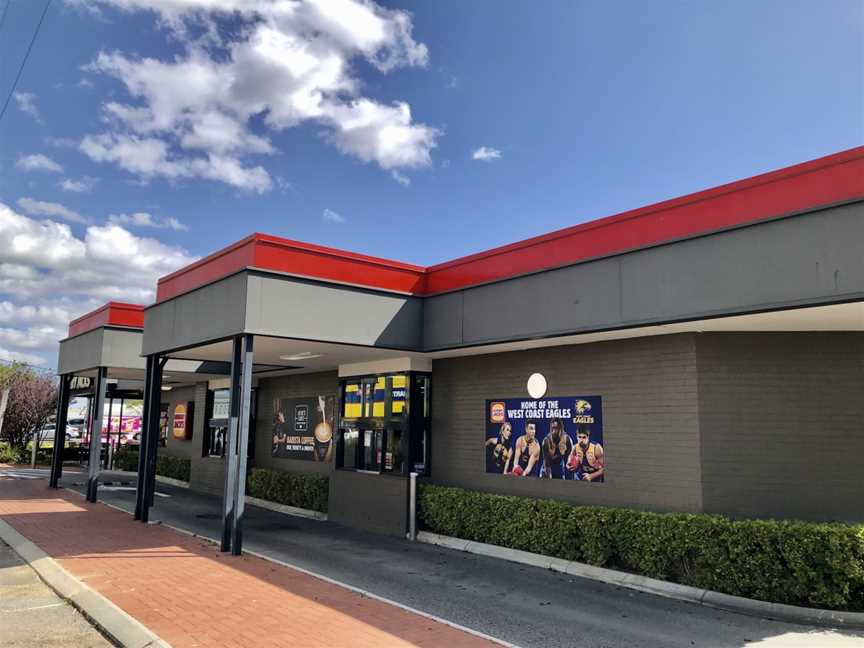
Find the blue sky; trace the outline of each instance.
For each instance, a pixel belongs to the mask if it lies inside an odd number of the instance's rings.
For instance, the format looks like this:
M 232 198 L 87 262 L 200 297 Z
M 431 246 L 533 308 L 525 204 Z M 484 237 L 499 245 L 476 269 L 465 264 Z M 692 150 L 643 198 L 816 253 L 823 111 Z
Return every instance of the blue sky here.
M 14 235 L 34 243 L 28 251 L 0 242 L 0 357 L 52 363 L 66 318 L 109 298 L 148 301 L 155 277 L 257 230 L 419 264 L 429 264 L 864 144 L 864 6 L 858 0 L 726 2 L 382 2 L 362 6 L 356 16 L 347 0 L 285 12 L 286 3 L 250 0 L 54 0 L 0 130 L 0 195 L 8 223 L 0 239 Z M 4 100 L 43 6 L 42 0 L 11 0 L 0 34 L 0 91 Z M 231 17 L 211 10 L 216 4 L 244 9 Z M 284 49 L 285 42 L 305 43 L 301 49 Z

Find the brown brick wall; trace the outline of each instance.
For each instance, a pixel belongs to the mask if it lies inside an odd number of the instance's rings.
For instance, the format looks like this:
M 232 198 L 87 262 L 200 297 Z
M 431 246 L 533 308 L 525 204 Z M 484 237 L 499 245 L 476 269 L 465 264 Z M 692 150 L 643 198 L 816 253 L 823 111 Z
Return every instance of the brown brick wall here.
M 297 472 L 328 474 L 332 466 L 321 462 L 275 458 L 271 457 L 272 443 L 272 426 L 274 418 L 273 399 L 311 397 L 321 394 L 337 394 L 339 385 L 337 371 L 260 379 L 258 391 L 258 414 L 256 436 L 255 465 L 258 467 Z
M 864 520 L 864 333 L 839 333 L 742 334 L 708 334 L 697 337 L 700 417 L 701 421 L 704 507 L 706 511 L 753 517 L 794 517 L 816 520 Z
M 632 506 L 653 510 L 699 511 L 702 507 L 695 343 L 693 335 L 686 334 L 567 346 L 433 361 L 432 482 L 510 494 L 561 499 L 577 504 Z M 524 479 L 484 473 L 485 399 L 527 397 L 526 380 L 533 371 L 546 375 L 549 396 L 599 395 L 603 398 L 604 444 L 607 460 L 607 481 L 601 485 L 568 481 Z

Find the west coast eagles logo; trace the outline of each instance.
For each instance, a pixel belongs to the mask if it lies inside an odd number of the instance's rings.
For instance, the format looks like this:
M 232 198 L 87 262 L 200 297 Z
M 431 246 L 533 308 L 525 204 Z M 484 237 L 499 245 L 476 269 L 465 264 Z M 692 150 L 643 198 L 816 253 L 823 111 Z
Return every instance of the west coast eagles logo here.
M 588 401 L 582 399 L 578 399 L 575 403 L 575 410 L 576 414 L 585 414 L 591 411 L 592 407 Z

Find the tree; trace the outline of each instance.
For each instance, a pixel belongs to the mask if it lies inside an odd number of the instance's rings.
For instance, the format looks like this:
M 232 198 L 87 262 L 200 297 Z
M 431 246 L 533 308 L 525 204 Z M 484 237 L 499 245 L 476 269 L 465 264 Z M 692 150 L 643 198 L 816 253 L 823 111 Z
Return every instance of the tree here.
M 38 373 L 31 368 L 20 365 L 13 365 L 0 375 L 0 390 L 8 390 L 8 402 L 0 433 L 0 440 L 6 441 L 12 449 L 24 450 L 29 440 L 44 427 L 53 413 L 57 402 L 58 386 L 54 376 Z

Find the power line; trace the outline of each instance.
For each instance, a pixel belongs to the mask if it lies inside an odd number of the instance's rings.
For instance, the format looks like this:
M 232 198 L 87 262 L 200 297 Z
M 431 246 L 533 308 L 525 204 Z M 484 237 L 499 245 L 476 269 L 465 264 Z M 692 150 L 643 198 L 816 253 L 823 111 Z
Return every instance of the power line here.
M 32 49 L 40 30 L 46 14 L 51 4 L 52 0 L 47 0 L 40 18 L 18 71 L 12 86 L 3 106 L 2 111 L 0 111 L 0 122 L 6 112 L 10 101 L 14 93 Z M 8 10 L 8 1 L 6 7 Z M 5 10 L 4 15 L 5 18 Z
M 8 12 L 9 6 L 11 2 L 11 0 L 7 0 L 5 5 L 4 8 L 2 15 L 0 15 L 0 31 L 2 31 L 2 27 L 5 21 L 6 16 Z

